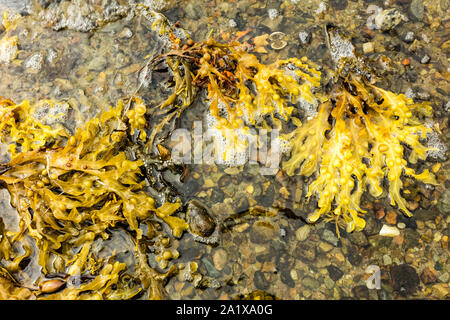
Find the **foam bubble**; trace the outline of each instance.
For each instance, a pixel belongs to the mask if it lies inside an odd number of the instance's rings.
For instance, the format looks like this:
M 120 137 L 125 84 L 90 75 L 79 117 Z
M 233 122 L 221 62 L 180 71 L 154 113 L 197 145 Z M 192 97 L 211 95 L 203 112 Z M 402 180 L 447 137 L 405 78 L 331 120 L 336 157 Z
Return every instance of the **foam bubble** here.
M 18 51 L 17 42 L 17 38 L 4 36 L 0 41 L 0 63 L 5 63 L 7 64 L 17 57 Z
M 42 101 L 38 106 L 37 104 L 33 117 L 41 122 L 46 125 L 53 125 L 57 123 L 62 123 L 66 122 L 68 117 L 68 113 L 70 108 L 69 104 L 64 102 L 56 102 Z
M 330 53 L 333 60 L 336 65 L 344 58 L 356 59 L 354 52 L 355 49 L 351 42 L 347 40 L 342 38 L 339 34 L 329 33 L 330 47 Z
M 38 71 L 42 68 L 43 62 L 44 59 L 42 54 L 38 53 L 34 54 L 30 57 L 28 59 L 25 64 L 26 69 L 30 69 Z
M 440 138 L 437 132 L 433 130 L 432 132 L 427 133 L 426 146 L 433 149 L 427 151 L 427 155 L 432 158 L 438 159 L 445 160 L 446 158 L 445 154 L 447 150 L 447 146 L 446 145 Z

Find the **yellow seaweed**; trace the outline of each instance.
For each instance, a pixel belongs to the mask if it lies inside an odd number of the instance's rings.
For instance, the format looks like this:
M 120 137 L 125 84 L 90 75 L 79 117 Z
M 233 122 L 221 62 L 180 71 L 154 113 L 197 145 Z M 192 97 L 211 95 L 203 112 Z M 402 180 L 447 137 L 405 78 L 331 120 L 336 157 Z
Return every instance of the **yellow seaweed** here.
M 109 238 L 108 229 L 116 226 L 117 222 L 125 222 L 138 240 L 143 236 L 138 222 L 156 215 L 166 222 L 173 230 L 174 236 L 179 237 L 187 227 L 186 221 L 173 215 L 182 203 L 166 203 L 156 208 L 154 199 L 145 192 L 141 171 L 142 160 L 129 161 L 121 149 L 123 139 L 138 129 L 142 140 L 146 138 L 143 122 L 146 109 L 142 99 L 134 98 L 133 107 L 122 117 L 124 103 L 120 100 L 115 108 L 111 108 L 85 124 L 85 128 L 78 128 L 72 136 L 60 123 L 45 125 L 31 116 L 36 108 L 25 101 L 17 106 L 11 100 L 1 100 L 0 105 L 2 140 L 11 146 L 12 158 L 0 176 L 11 194 L 11 204 L 17 209 L 20 219 L 20 230 L 9 237 L 3 236 L 0 243 L 0 252 L 7 260 L 16 259 L 6 267 L 10 271 L 27 255 L 17 256 L 11 248 L 11 241 L 22 240 L 26 233 L 35 240 L 39 253 L 38 261 L 45 275 L 50 268 L 54 269 L 50 257 L 57 257 L 65 262 L 66 270 L 57 270 L 73 276 L 82 274 L 88 271 L 92 273 L 100 272 L 93 281 L 76 289 L 72 288 L 47 296 L 46 299 L 99 298 L 115 298 L 131 296 L 139 292 L 125 289 L 120 292 L 111 293 L 110 287 L 117 282 L 119 272 L 125 269 L 125 264 L 107 264 L 94 258 L 90 252 L 93 241 L 98 237 Z M 96 291 L 95 295 L 84 292 Z M 75 253 L 71 253 L 71 248 L 75 248 Z
M 401 94 L 394 93 L 364 82 L 355 76 L 349 76 L 332 94 L 332 98 L 320 105 L 317 115 L 303 124 L 299 123 L 297 129 L 287 137 L 292 147 L 290 158 L 282 164 L 288 175 L 298 174 L 309 176 L 317 173 L 308 188 L 307 197 L 318 195 L 318 209 L 309 215 L 309 222 L 315 222 L 320 216 L 325 215 L 346 226 L 348 232 L 364 229 L 365 221 L 360 216 L 365 212 L 360 206 L 361 197 L 367 188 L 372 196 L 379 197 L 383 194 L 383 180 L 385 176 L 389 182 L 388 193 L 392 204 L 409 216 L 411 215 L 401 194 L 403 184 L 401 178 L 402 174 L 411 176 L 425 183 L 436 184 L 435 178 L 427 169 L 418 174 L 408 166 L 408 162 L 414 164 L 419 159 L 425 160 L 427 149 L 420 141 L 431 129 L 424 126 L 419 120 L 418 115 L 429 115 L 431 111 L 430 103 L 417 103 Z M 403 144 L 411 148 L 411 153 L 407 161 L 405 155 Z

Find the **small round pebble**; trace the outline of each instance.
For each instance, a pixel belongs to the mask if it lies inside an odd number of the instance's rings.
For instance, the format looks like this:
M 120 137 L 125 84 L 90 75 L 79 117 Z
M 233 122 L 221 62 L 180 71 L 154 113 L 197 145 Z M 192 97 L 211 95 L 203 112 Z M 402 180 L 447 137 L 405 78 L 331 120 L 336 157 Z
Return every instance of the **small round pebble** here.
M 397 227 L 400 229 L 405 229 L 406 226 L 405 223 L 401 222 L 397 224 Z
M 236 27 L 237 25 L 236 21 L 234 19 L 230 19 L 229 22 L 229 26 L 232 28 Z

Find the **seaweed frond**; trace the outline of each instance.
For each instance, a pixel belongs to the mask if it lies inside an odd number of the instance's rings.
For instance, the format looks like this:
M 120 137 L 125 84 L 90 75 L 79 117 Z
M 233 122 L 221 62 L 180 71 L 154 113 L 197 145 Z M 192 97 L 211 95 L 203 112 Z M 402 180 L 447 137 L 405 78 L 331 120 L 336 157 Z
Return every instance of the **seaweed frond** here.
M 194 42 L 190 45 L 181 46 L 179 41 L 174 41 L 172 50 L 151 60 L 155 66 L 165 60 L 173 76 L 174 84 L 172 94 L 161 104 L 161 108 L 177 108 L 181 111 L 192 104 L 194 93 L 204 89 L 207 93 L 208 113 L 213 120 L 213 129 L 217 129 L 222 136 L 226 147 L 223 154 L 224 161 L 234 152 L 245 146 L 247 141 L 243 141 L 242 136 L 249 134 L 251 127 L 272 129 L 265 121 L 269 118 L 279 127 L 280 119 L 288 121 L 293 110 L 295 104 L 300 98 L 315 104 L 316 98 L 312 92 L 314 88 L 320 86 L 321 72 L 317 70 L 317 66 L 304 57 L 300 59 L 295 58 L 280 60 L 268 65 L 259 62 L 258 58 L 249 52 L 247 44 L 243 44 L 235 41 L 225 44 L 219 43 L 211 38 L 203 42 Z
M 320 216 L 327 215 L 339 224 L 346 226 L 348 232 L 364 229 L 365 221 L 360 216 L 365 212 L 360 206 L 361 195 L 368 189 L 372 196 L 379 197 L 383 194 L 383 182 L 385 177 L 389 183 L 388 192 L 392 206 L 397 205 L 399 209 L 409 216 L 411 215 L 401 194 L 402 185 L 401 174 L 411 176 L 424 183 L 436 184 L 435 178 L 427 169 L 419 174 L 412 168 L 408 167 L 408 163 L 414 164 L 419 159 L 424 160 L 429 149 L 420 142 L 431 129 L 424 126 L 419 119 L 419 115 L 431 115 L 431 106 L 427 103 L 417 103 L 401 94 L 397 94 L 365 82 L 353 75 L 340 82 L 329 100 L 320 105 L 317 115 L 303 124 L 298 123 L 298 128 L 288 136 L 292 147 L 290 159 L 283 163 L 283 167 L 289 175 L 298 174 L 314 177 L 308 188 L 307 197 L 318 195 L 318 209 L 309 216 L 309 222 L 315 222 Z M 412 150 L 406 161 L 405 145 Z
M 46 274 L 50 265 L 51 257 L 57 256 L 65 262 L 69 275 L 77 275 L 89 270 L 94 271 L 99 268 L 89 256 L 91 244 L 99 237 L 105 239 L 109 237 L 108 230 L 120 223 L 126 223 L 138 241 L 142 236 L 142 231 L 139 227 L 139 220 L 144 220 L 155 215 L 167 223 L 172 229 L 174 237 L 179 237 L 188 226 L 184 220 L 173 215 L 182 204 L 178 202 L 166 203 L 159 207 L 155 207 L 155 200 L 147 194 L 141 172 L 142 160 L 132 161 L 127 159 L 122 148 L 124 140 L 137 129 L 144 133 L 142 120 L 146 110 L 142 100 L 134 98 L 134 108 L 126 113 L 130 127 L 122 119 L 124 103 L 120 100 L 116 107 L 103 112 L 100 116 L 87 122 L 84 128 L 78 128 L 74 134 L 67 138 L 67 132 L 61 128 L 53 129 L 26 114 L 34 108 L 26 102 L 16 105 L 10 101 L 3 100 L 0 111 L 2 115 L 0 125 L 5 136 L 12 145 L 20 145 L 20 152 L 15 152 L 13 158 L 7 165 L 7 169 L 0 175 L 0 179 L 5 183 L 11 195 L 11 204 L 17 209 L 20 219 L 20 230 L 9 238 L 2 239 L 0 250 L 3 255 L 12 253 L 11 244 L 26 233 L 35 240 L 39 253 L 38 261 Z M 86 291 L 96 290 L 103 296 L 117 280 L 117 273 L 123 269 L 122 264 L 104 265 L 98 279 L 78 290 L 60 293 L 61 297 L 68 298 Z M 80 247 L 79 252 L 74 255 L 72 248 Z M 13 264 L 8 265 L 10 271 Z

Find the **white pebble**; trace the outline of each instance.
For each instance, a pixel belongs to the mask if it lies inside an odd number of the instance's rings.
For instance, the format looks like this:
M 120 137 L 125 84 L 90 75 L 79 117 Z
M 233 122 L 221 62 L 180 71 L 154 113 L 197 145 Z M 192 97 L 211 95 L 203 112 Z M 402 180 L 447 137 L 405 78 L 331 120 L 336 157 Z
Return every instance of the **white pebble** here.
M 372 42 L 368 42 L 363 44 L 363 52 L 366 53 L 372 53 L 374 50 L 374 43 Z
M 396 227 L 387 225 L 384 224 L 381 229 L 379 233 L 379 235 L 383 236 L 394 237 L 400 235 L 400 232 Z
M 268 14 L 270 19 L 273 20 L 278 17 L 279 13 L 277 9 L 272 8 L 268 10 Z
M 237 25 L 236 21 L 234 19 L 230 19 L 229 22 L 229 26 L 232 28 L 236 27 Z
M 309 34 L 306 32 L 303 31 L 299 32 L 299 37 L 302 44 L 306 44 L 308 42 Z

